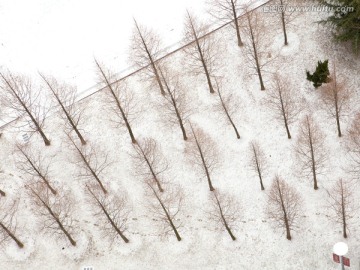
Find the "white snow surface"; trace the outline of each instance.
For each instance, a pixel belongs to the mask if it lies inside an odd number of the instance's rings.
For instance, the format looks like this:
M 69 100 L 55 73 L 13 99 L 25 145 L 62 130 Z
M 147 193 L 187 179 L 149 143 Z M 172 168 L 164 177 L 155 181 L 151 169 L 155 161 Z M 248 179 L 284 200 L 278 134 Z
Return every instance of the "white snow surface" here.
M 327 29 L 315 23 L 321 15 L 312 13 L 303 13 L 293 23 L 289 30 L 289 47 L 281 47 L 281 26 L 270 14 L 263 14 L 268 20 L 268 53 L 273 59 L 265 74 L 265 87 L 269 83 L 272 73 L 278 70 L 291 79 L 291 84 L 303 97 L 305 103 L 326 135 L 326 145 L 330 153 L 327 173 L 319 178 L 319 191 L 314 191 L 310 180 L 299 177 L 293 148 L 297 134 L 298 121 L 290 127 L 294 139 L 288 140 L 282 123 L 276 122 L 264 104 L 265 91 L 261 91 L 257 77 L 251 74 L 242 48 L 237 47 L 233 27 L 226 27 L 216 33 L 226 47 L 222 55 L 222 60 L 225 65 L 222 71 L 226 79 L 224 86 L 240 104 L 234 118 L 242 138 L 237 140 L 232 129 L 214 108 L 216 97 L 208 92 L 205 78 L 191 76 L 183 70 L 184 55 L 181 51 L 171 56 L 169 60 L 183 75 L 182 77 L 195 112 L 191 119 L 216 141 L 220 152 L 221 165 L 213 174 L 214 188 L 236 196 L 242 206 L 240 213 L 241 217 L 234 232 L 238 239 L 233 242 L 222 227 L 213 223 L 206 215 L 209 192 L 206 182 L 189 161 L 185 152 L 185 145 L 178 127 L 170 128 L 163 124 L 163 111 L 153 105 L 161 99 L 157 90 L 145 84 L 140 73 L 130 77 L 127 83 L 137 99 L 146 108 L 134 126 L 134 132 L 137 137 L 152 137 L 158 142 L 171 167 L 166 174 L 169 182 L 180 184 L 184 189 L 185 197 L 179 218 L 183 226 L 180 231 L 183 240 L 179 243 L 174 236 L 162 237 L 155 222 L 145 206 L 144 185 L 135 175 L 131 158 L 132 147 L 126 130 L 114 127 L 106 110 L 106 96 L 103 91 L 83 100 L 80 105 L 86 107 L 85 122 L 83 126 L 88 143 L 101 147 L 115 162 L 106 172 L 106 184 L 115 192 L 127 192 L 133 207 L 128 234 L 130 244 L 115 241 L 111 246 L 109 239 L 103 237 L 85 199 L 83 184 L 77 177 L 77 169 L 71 162 L 74 153 L 69 150 L 63 133 L 61 120 L 54 115 L 47 120 L 45 129 L 53 144 L 45 148 L 39 136 L 35 135 L 29 140 L 32 147 L 53 158 L 51 175 L 54 183 L 62 183 L 71 189 L 76 198 L 75 213 L 79 232 L 74 236 L 80 245 L 72 248 L 65 240 L 55 238 L 39 230 L 38 222 L 31 210 L 31 203 L 24 189 L 25 176 L 16 169 L 14 150 L 18 129 L 17 124 L 6 127 L 0 140 L 0 185 L 10 198 L 21 198 L 18 219 L 18 234 L 26 245 L 24 250 L 18 250 L 11 241 L 0 252 L 0 269 L 82 269 L 86 266 L 92 266 L 94 270 L 137 269 L 337 269 L 338 265 L 332 262 L 332 246 L 339 241 L 345 241 L 349 247 L 348 257 L 355 266 L 360 253 L 360 215 L 356 212 L 348 239 L 342 239 L 341 227 L 328 219 L 327 196 L 326 191 L 341 177 L 348 177 L 343 169 L 348 164 L 343 144 L 346 139 L 346 130 L 354 115 L 359 109 L 360 93 L 360 78 L 356 76 L 360 66 L 359 60 L 349 54 L 343 46 L 335 44 L 330 40 Z M 327 119 L 318 105 L 321 101 L 318 93 L 305 79 L 305 69 L 311 69 L 318 60 L 327 58 L 336 62 L 339 76 L 344 76 L 353 88 L 352 111 L 343 122 L 344 138 L 338 138 L 334 121 Z M 266 216 L 267 193 L 275 172 L 279 174 L 303 196 L 304 204 L 297 230 L 292 233 L 292 241 L 286 240 L 282 229 L 275 229 Z M 102 39 L 111 33 L 117 40 L 117 27 L 111 23 L 106 35 L 101 34 L 102 26 L 93 30 L 94 40 L 96 52 L 92 49 L 82 55 L 65 55 L 58 65 L 52 65 L 50 59 L 42 60 L 32 69 L 50 68 L 49 72 L 66 79 L 72 79 L 81 86 L 88 76 L 94 76 L 92 58 L 88 59 L 85 54 L 98 54 L 108 64 L 114 67 L 109 51 L 113 50 L 112 57 L 122 55 L 119 48 L 107 42 L 100 44 Z M 248 167 L 249 156 L 247 152 L 250 141 L 256 139 L 264 149 L 271 167 L 264 180 L 265 190 L 261 192 L 257 178 Z M 117 16 L 116 10 L 84 1 L 84 7 L 90 5 L 94 10 L 81 16 L 74 12 L 63 16 L 57 15 L 58 21 L 72 16 L 85 19 L 78 26 L 66 25 L 70 28 L 92 30 L 85 27 L 90 19 L 96 20 L 96 14 L 110 12 L 112 20 Z M 74 1 L 37 1 L 51 14 L 58 7 L 77 5 Z M 19 64 L 33 65 L 33 58 L 23 51 L 24 58 L 9 60 L 5 65 L 17 69 Z M 50 15 L 45 15 L 42 9 L 26 17 L 28 21 L 49 20 Z M 21 45 L 9 43 L 8 52 L 14 51 Z M 48 30 L 55 39 L 56 32 L 49 22 Z M 360 193 L 357 185 L 354 190 L 358 202 Z M 41 33 L 23 37 L 24 42 Z M 14 1 L 25 5 L 22 10 L 26 14 L 26 2 Z M 156 20 L 141 21 L 154 27 L 151 23 Z M 9 1 L 7 8 L 16 8 Z M 68 63 L 75 63 L 65 72 Z M 175 2 L 168 5 L 175 10 Z

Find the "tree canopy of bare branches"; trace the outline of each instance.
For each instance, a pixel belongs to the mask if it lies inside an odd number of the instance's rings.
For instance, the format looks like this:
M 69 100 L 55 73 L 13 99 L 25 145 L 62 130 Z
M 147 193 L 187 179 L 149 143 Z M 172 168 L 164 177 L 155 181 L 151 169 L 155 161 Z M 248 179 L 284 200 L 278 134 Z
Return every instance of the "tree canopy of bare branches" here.
M 23 248 L 24 244 L 20 241 L 16 234 L 17 232 L 17 227 L 16 214 L 18 209 L 18 205 L 19 201 L 18 200 L 14 200 L 10 202 L 4 199 L 0 199 L 0 244 L 1 244 L 11 239 L 16 243 L 19 248 Z
M 245 17 L 244 27 L 243 27 L 246 40 L 244 48 L 244 52 L 247 59 L 248 59 L 249 65 L 255 72 L 259 79 L 261 90 L 265 90 L 265 87 L 263 79 L 263 70 L 265 66 L 271 60 L 266 60 L 265 44 L 266 36 L 265 28 L 264 23 L 260 15 L 254 10 L 250 10 L 247 8 L 245 8 Z
M 56 189 L 52 185 L 50 178 L 50 171 L 51 159 L 41 154 L 41 152 L 33 150 L 29 146 L 25 146 L 17 145 L 17 150 L 19 158 L 17 160 L 16 164 L 18 169 L 19 169 L 24 173 L 29 176 L 33 178 L 38 179 L 45 184 L 45 185 L 55 196 L 57 193 Z
M 157 143 L 154 139 L 150 138 L 145 138 L 144 140 L 140 141 L 135 145 L 133 145 L 134 149 L 134 154 L 131 155 L 134 160 L 136 174 L 141 176 L 145 182 L 155 184 L 160 192 L 164 191 L 162 186 L 163 180 L 163 174 L 168 168 L 168 164 L 159 147 Z
M 41 219 L 42 228 L 52 234 L 55 234 L 59 236 L 65 236 L 73 246 L 76 246 L 76 242 L 73 237 L 74 229 L 74 221 L 72 217 L 73 213 L 74 200 L 73 200 L 71 195 L 68 191 L 63 189 L 59 189 L 57 195 L 54 195 L 49 192 L 49 189 L 45 188 L 42 183 L 35 183 L 27 186 L 29 195 L 32 200 L 33 204 L 33 208 L 35 215 Z
M 285 228 L 286 232 L 286 238 L 291 241 L 291 232 L 294 228 L 298 219 L 301 210 L 301 206 L 302 200 L 298 192 L 284 181 L 280 176 L 275 176 L 269 192 L 268 199 L 267 215 L 278 227 Z
M 296 153 L 301 165 L 301 172 L 307 177 L 312 176 L 314 190 L 318 190 L 318 175 L 324 172 L 327 156 L 324 145 L 324 140 L 325 136 L 311 116 L 306 115 L 302 120 L 300 124 L 296 147 L 295 148 Z
M 130 124 L 132 119 L 136 113 L 133 106 L 133 96 L 126 88 L 123 81 L 119 81 L 111 82 L 112 79 L 114 79 L 114 73 L 105 70 L 99 63 L 95 58 L 95 61 L 101 82 L 104 83 L 107 89 L 106 90 L 109 94 L 111 100 L 112 108 L 114 112 L 117 116 L 119 120 L 117 123 L 126 126 L 127 129 L 132 142 L 133 143 L 137 143 L 134 135 Z
M 120 237 L 125 243 L 129 243 L 129 239 L 125 235 L 127 228 L 128 217 L 130 212 L 126 196 L 115 194 L 104 194 L 98 185 L 88 184 L 90 185 L 86 185 L 86 192 L 89 198 L 89 203 L 92 209 L 92 211 L 96 219 L 100 221 L 100 227 L 103 232 L 104 236 L 109 237 L 113 242 L 116 238 Z
M 218 95 L 217 108 L 224 116 L 227 121 L 232 127 L 234 130 L 236 134 L 237 139 L 240 139 L 240 135 L 236 126 L 234 122 L 233 118 L 236 113 L 238 108 L 238 104 L 235 99 L 233 95 L 222 91 L 222 84 L 220 79 L 219 78 L 215 78 L 217 94 Z
M 155 219 L 162 222 L 163 226 L 161 230 L 165 235 L 169 235 L 172 231 L 175 235 L 178 241 L 181 241 L 182 239 L 179 233 L 179 229 L 182 225 L 177 223 L 177 217 L 181 209 L 183 198 L 182 190 L 178 187 L 174 186 L 166 191 L 167 192 L 160 193 L 155 189 L 151 183 L 146 183 L 148 188 L 147 195 L 149 198 L 149 203 L 148 207 L 149 211 L 153 214 Z
M 48 110 L 41 103 L 41 92 L 39 89 L 35 89 L 30 79 L 25 76 L 19 75 L 9 72 L 6 74 L 0 71 L 1 87 L 2 91 L 1 95 L 2 103 L 14 113 L 18 118 L 24 117 L 25 121 L 28 125 L 31 133 L 38 132 L 41 136 L 46 146 L 50 145 L 50 141 L 45 134 L 44 129 L 45 119 L 46 119 Z
M 192 144 L 187 144 L 187 150 L 193 163 L 197 166 L 206 177 L 210 191 L 214 191 L 215 190 L 212 183 L 211 176 L 211 172 L 216 168 L 219 163 L 218 157 L 219 155 L 218 150 L 214 141 L 206 134 L 205 134 L 203 130 L 190 124 L 193 137 Z
M 265 98 L 266 105 L 273 113 L 275 119 L 284 123 L 285 128 L 287 133 L 288 139 L 291 139 L 291 135 L 289 126 L 294 123 L 297 119 L 300 112 L 302 108 L 298 95 L 291 90 L 293 89 L 288 79 L 282 78 L 279 74 L 275 74 L 270 88 L 267 92 L 266 100 Z
M 170 125 L 179 125 L 184 140 L 187 140 L 187 136 L 185 127 L 185 123 L 188 119 L 191 114 L 191 110 L 189 106 L 189 102 L 187 98 L 186 92 L 183 87 L 179 80 L 178 75 L 171 71 L 167 68 L 159 68 L 160 74 L 165 87 L 166 95 L 161 99 L 160 103 L 162 107 L 166 110 L 166 114 L 168 121 Z
M 55 78 L 51 77 L 47 77 L 43 74 L 39 73 L 41 77 L 45 83 L 59 107 L 61 112 L 60 114 L 66 123 L 65 127 L 70 131 L 74 131 L 79 139 L 83 145 L 87 144 L 79 127 L 79 125 L 82 120 L 82 114 L 83 110 L 76 104 L 76 96 L 77 92 L 76 88 L 71 86 L 64 83 L 59 83 Z
M 358 113 L 355 117 L 349 129 L 348 135 L 346 142 L 346 146 L 347 152 L 350 158 L 350 166 L 349 171 L 356 179 L 360 179 L 360 113 Z
M 215 191 L 210 194 L 211 205 L 212 211 L 208 214 L 210 214 L 210 219 L 222 225 L 230 236 L 232 240 L 236 240 L 234 233 L 233 235 L 233 230 L 236 226 L 236 222 L 239 220 L 241 211 L 241 206 L 234 197 L 227 194 L 218 192 L 219 191 Z
M 159 87 L 162 95 L 166 93 L 159 74 L 158 65 L 157 61 L 160 55 L 161 47 L 161 41 L 159 36 L 154 32 L 150 30 L 143 26 L 139 25 L 135 19 L 134 20 L 135 27 L 132 35 L 131 56 L 131 61 L 133 61 L 137 67 L 141 68 L 145 67 L 147 72 L 148 77 L 155 80 Z
M 84 145 L 79 146 L 69 135 L 68 137 L 72 146 L 76 153 L 75 160 L 74 162 L 79 169 L 79 177 L 86 181 L 95 180 L 98 185 L 105 195 L 108 192 L 104 186 L 102 178 L 103 178 L 103 171 L 112 163 L 108 159 L 108 155 L 103 153 L 99 149 L 95 149 L 95 147 L 91 145 L 84 146 Z
M 236 32 L 237 42 L 239 47 L 243 46 L 243 44 L 240 33 L 240 27 L 238 19 L 240 11 L 242 8 L 242 4 L 240 0 L 208 0 L 207 2 L 210 8 L 209 13 L 215 18 L 222 21 L 227 22 L 231 21 Z
M 337 78 L 335 64 L 333 70 L 333 75 L 330 82 L 324 85 L 324 86 L 321 90 L 321 96 L 324 108 L 327 114 L 330 119 L 335 119 L 337 127 L 338 135 L 340 137 L 342 136 L 341 127 L 341 120 L 348 112 L 349 106 L 349 102 L 351 94 L 347 86 L 344 81 Z
M 206 35 L 206 30 L 207 28 L 204 24 L 200 23 L 196 17 L 187 11 L 184 34 L 186 43 L 192 43 L 184 48 L 184 50 L 188 58 L 187 62 L 191 73 L 195 75 L 204 74 L 206 78 L 210 93 L 214 93 L 215 91 L 213 86 L 212 77 L 216 76 L 215 72 L 218 67 L 218 63 L 216 57 L 218 53 L 218 41 L 214 37 L 214 35 Z
M 251 170 L 252 170 L 258 175 L 260 182 L 261 190 L 264 190 L 263 180 L 264 174 L 267 171 L 268 167 L 266 156 L 263 150 L 260 146 L 258 142 L 254 141 L 251 141 L 249 149 L 249 153 L 251 157 L 249 165 L 250 165 Z
M 347 238 L 348 234 L 348 230 L 350 223 L 351 219 L 355 216 L 357 208 L 355 207 L 354 192 L 353 193 L 354 188 L 350 181 L 346 181 L 340 178 L 335 184 L 330 191 L 327 191 L 329 198 L 329 206 L 332 211 L 331 216 L 332 220 L 342 226 L 343 233 L 343 237 Z

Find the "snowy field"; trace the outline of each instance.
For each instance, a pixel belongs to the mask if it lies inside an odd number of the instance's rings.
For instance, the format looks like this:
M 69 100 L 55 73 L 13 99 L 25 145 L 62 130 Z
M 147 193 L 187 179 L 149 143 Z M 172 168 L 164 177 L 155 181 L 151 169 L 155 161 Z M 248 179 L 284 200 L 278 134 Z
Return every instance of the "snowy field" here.
M 237 239 L 233 242 L 223 227 L 209 218 L 209 189 L 204 176 L 197 170 L 189 157 L 188 149 L 193 140 L 183 141 L 178 126 L 170 127 L 164 122 L 165 112 L 159 104 L 162 98 L 157 88 L 145 82 L 141 73 L 131 76 L 126 82 L 141 110 L 133 126 L 134 133 L 139 141 L 147 137 L 156 140 L 169 164 L 169 169 L 164 173 L 165 189 L 180 185 L 183 191 L 183 203 L 176 220 L 182 240 L 178 242 L 172 233 L 165 237 L 161 225 L 148 209 L 146 186 L 135 172 L 133 156 L 134 151 L 125 128 L 115 127 L 111 120 L 114 116 L 108 111 L 108 95 L 101 91 L 83 100 L 80 105 L 85 109 L 84 122 L 81 126 L 88 143 L 108 154 L 113 163 L 104 171 L 105 186 L 115 194 L 127 194 L 132 207 L 126 233 L 130 241 L 126 245 L 120 238 L 113 241 L 100 233 L 101 222 L 91 214 L 91 207 L 87 202 L 83 180 L 78 178 L 78 167 L 73 163 L 74 154 L 63 131 L 63 121 L 54 114 L 46 122 L 45 129 L 51 140 L 51 146 L 45 147 L 39 135 L 31 137 L 29 145 L 51 159 L 50 178 L 55 187 L 63 185 L 70 190 L 73 198 L 75 232 L 73 236 L 77 242 L 75 248 L 66 240 L 40 230 L 42 221 L 33 214 L 33 204 L 23 185 L 30 179 L 17 169 L 18 154 L 15 150 L 16 139 L 19 135 L 21 121 L 2 130 L 0 141 L 0 188 L 6 192 L 6 198 L 20 198 L 17 216 L 17 234 L 25 246 L 20 250 L 13 241 L 6 242 L 0 251 L 0 269 L 83 269 L 87 266 L 94 270 L 125 269 L 338 269 L 332 258 L 332 246 L 339 241 L 346 241 L 353 270 L 358 268 L 360 253 L 360 209 L 354 215 L 347 240 L 342 237 L 341 226 L 328 218 L 330 212 L 327 192 L 340 177 L 349 178 L 345 170 L 349 162 L 344 145 L 348 135 L 347 130 L 359 109 L 360 95 L 359 59 L 348 53 L 344 47 L 333 43 L 330 39 L 328 30 L 315 22 L 327 14 L 300 13 L 288 29 L 289 45 L 284 47 L 278 14 L 262 13 L 260 8 L 258 13 L 266 19 L 266 54 L 270 61 L 264 74 L 265 91 L 260 91 L 258 78 L 252 73 L 243 48 L 237 46 L 233 28 L 229 25 L 213 35 L 221 40 L 222 52 L 218 57 L 222 64 L 219 73 L 224 77 L 223 86 L 239 104 L 233 117 L 242 139 L 237 139 L 233 130 L 216 106 L 217 96 L 209 93 L 204 75 L 194 76 L 185 70 L 186 56 L 181 50 L 166 59 L 181 75 L 181 81 L 186 90 L 193 113 L 190 119 L 193 124 L 203 129 L 219 150 L 219 164 L 212 174 L 215 189 L 235 197 L 241 206 L 238 212 L 239 218 L 233 231 Z M 92 87 L 97 77 L 91 53 L 117 71 L 116 60 L 122 68 L 126 57 L 122 48 L 116 45 L 121 43 L 121 34 L 104 47 L 102 42 L 110 33 L 102 33 L 102 29 L 86 28 L 86 20 L 95 20 L 97 12 L 111 12 L 108 31 L 113 35 L 121 21 L 115 20 L 115 10 L 102 6 L 92 6 L 92 12 L 84 17 L 84 28 L 95 33 L 89 43 L 95 42 L 93 47 L 82 55 L 61 52 L 61 61 L 52 66 L 51 57 L 45 57 L 42 63 L 33 64 L 36 56 L 24 51 L 23 57 L 32 68 L 26 70 L 19 67 L 24 59 L 11 60 L 9 55 L 2 64 L 17 71 L 31 73 L 38 68 L 68 81 L 82 88 Z M 338 76 L 346 79 L 353 92 L 348 115 L 342 120 L 343 138 L 337 137 L 336 122 L 327 118 L 321 107 L 321 96 L 305 78 L 305 69 L 313 70 L 317 61 L 329 58 L 330 64 L 336 62 Z M 326 136 L 325 144 L 328 155 L 325 174 L 319 176 L 319 189 L 315 191 L 310 180 L 300 176 L 298 162 L 294 151 L 300 120 L 309 111 Z M 300 193 L 303 201 L 299 220 L 290 242 L 285 237 L 283 228 L 276 228 L 266 214 L 269 188 L 276 173 Z M 298 95 L 305 108 L 290 127 L 293 139 L 288 140 L 283 124 L 273 119 L 264 99 L 275 71 L 290 79 L 291 86 Z M 270 168 L 264 176 L 265 191 L 261 191 L 257 176 L 249 168 L 249 143 L 256 139 L 265 151 Z M 154 24 L 148 13 L 141 22 L 148 24 L 166 35 L 165 23 Z M 57 8 L 57 2 L 42 1 L 49 11 Z M 166 23 L 177 33 L 168 45 L 180 37 L 181 29 Z M 359 185 L 354 185 L 355 201 L 359 201 Z M 174 17 L 169 15 L 160 19 L 170 23 Z M 26 18 L 36 20 L 43 11 Z M 6 52 L 18 49 L 10 43 Z M 168 7 L 178 12 L 175 2 Z M 64 72 L 63 67 L 71 63 L 72 67 Z M 53 55 L 53 51 L 45 49 L 44 54 Z M 9 1 L 7 8 L 16 8 Z M 190 127 L 185 125 L 190 138 Z

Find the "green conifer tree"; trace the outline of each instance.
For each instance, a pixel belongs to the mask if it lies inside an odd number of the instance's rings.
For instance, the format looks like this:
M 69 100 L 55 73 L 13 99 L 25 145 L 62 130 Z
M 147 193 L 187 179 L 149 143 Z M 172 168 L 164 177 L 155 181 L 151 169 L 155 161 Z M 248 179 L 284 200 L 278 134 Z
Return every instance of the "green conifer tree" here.
M 311 75 L 309 71 L 306 71 L 307 79 L 308 80 L 312 82 L 313 82 L 314 87 L 317 88 L 328 81 L 329 72 L 328 65 L 328 60 L 323 61 L 325 62 L 318 61 L 318 64 L 316 68 L 316 71 L 312 74 Z

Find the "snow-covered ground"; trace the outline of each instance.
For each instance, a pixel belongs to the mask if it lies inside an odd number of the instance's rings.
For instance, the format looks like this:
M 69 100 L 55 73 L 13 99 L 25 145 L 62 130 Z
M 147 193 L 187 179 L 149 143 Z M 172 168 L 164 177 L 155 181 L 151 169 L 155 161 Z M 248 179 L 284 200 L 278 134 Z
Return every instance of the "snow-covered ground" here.
M 129 78 L 128 85 L 145 109 L 134 127 L 135 137 L 152 137 L 159 143 L 171 166 L 166 175 L 170 183 L 174 182 L 182 186 L 185 194 L 184 204 L 179 217 L 183 227 L 179 230 L 184 241 L 178 242 L 173 235 L 163 239 L 158 230 L 158 224 L 145 207 L 144 186 L 135 175 L 131 158 L 132 147 L 125 129 L 114 128 L 108 113 L 104 111 L 106 96 L 102 91 L 80 102 L 86 109 L 84 128 L 89 144 L 95 144 L 110 154 L 110 158 L 115 161 L 106 172 L 107 183 L 115 191 L 128 193 L 133 209 L 128 235 L 131 243 L 116 242 L 110 245 L 110 241 L 102 236 L 98 229 L 98 221 L 94 219 L 86 203 L 82 182 L 76 179 L 77 169 L 71 162 L 74 154 L 69 148 L 62 130 L 62 122 L 55 115 L 48 119 L 45 129 L 52 142 L 51 147 L 45 147 L 38 136 L 31 137 L 30 145 L 35 149 L 41 149 L 44 155 L 53 158 L 51 177 L 55 183 L 62 183 L 71 189 L 76 198 L 76 216 L 78 232 L 75 236 L 79 246 L 73 248 L 64 240 L 59 240 L 38 230 L 39 226 L 31 210 L 31 203 L 23 187 L 26 177 L 16 169 L 14 147 L 18 129 L 10 126 L 4 129 L 0 142 L 0 186 L 6 191 L 9 198 L 21 197 L 20 210 L 18 214 L 18 234 L 25 244 L 24 250 L 17 249 L 14 243 L 10 242 L 0 251 L 0 269 L 82 269 L 86 266 L 92 266 L 93 270 L 104 269 L 310 269 L 336 269 L 337 265 L 332 262 L 332 245 L 342 240 L 341 227 L 328 219 L 327 196 L 326 192 L 340 176 L 347 177 L 342 170 L 347 161 L 343 143 L 347 136 L 338 139 L 334 121 L 328 120 L 319 108 L 320 96 L 305 79 L 305 69 L 311 69 L 318 60 L 329 59 L 336 62 L 338 73 L 347 78 L 355 93 L 352 101 L 352 111 L 342 124 L 345 131 L 360 103 L 360 78 L 356 76 L 360 66 L 359 60 L 345 51 L 344 46 L 332 44 L 327 29 L 315 23 L 319 18 L 318 13 L 302 13 L 294 22 L 289 31 L 289 47 L 283 47 L 280 24 L 272 22 L 270 14 L 263 14 L 269 21 L 267 55 L 279 55 L 268 67 L 269 73 L 265 74 L 265 87 L 269 83 L 271 72 L 278 70 L 291 79 L 292 86 L 304 97 L 307 107 L 313 111 L 317 122 L 326 134 L 326 145 L 330 154 L 327 173 L 319 178 L 319 191 L 314 191 L 309 180 L 297 176 L 297 163 L 293 148 L 297 134 L 298 122 L 291 126 L 293 139 L 288 141 L 283 125 L 275 121 L 264 104 L 265 91 L 260 91 L 257 77 L 250 74 L 248 65 L 242 49 L 237 47 L 232 27 L 227 27 L 216 33 L 226 47 L 222 55 L 222 62 L 226 64 L 222 71 L 226 79 L 224 86 L 241 103 L 234 118 L 242 138 L 237 140 L 233 131 L 218 113 L 214 111 L 215 95 L 209 95 L 204 77 L 191 77 L 181 68 L 185 57 L 182 52 L 172 55 L 170 61 L 175 69 L 182 73 L 194 113 L 191 119 L 200 126 L 215 140 L 220 151 L 221 164 L 214 174 L 214 188 L 236 196 L 242 206 L 241 218 L 234 233 L 238 239 L 233 242 L 223 228 L 210 221 L 206 213 L 209 193 L 204 177 L 198 174 L 187 157 L 185 146 L 190 142 L 184 142 L 177 126 L 170 128 L 163 123 L 163 111 L 154 105 L 160 98 L 157 89 L 152 89 L 143 82 L 140 73 Z M 268 190 L 275 172 L 279 174 L 303 196 L 304 204 L 300 221 L 291 241 L 286 240 L 282 229 L 275 229 L 265 214 Z M 249 170 L 247 150 L 250 140 L 258 140 L 266 152 L 270 165 L 270 170 L 264 179 L 265 191 L 261 191 L 256 176 Z M 356 213 L 347 241 L 349 248 L 349 257 L 356 268 L 360 252 L 360 213 Z M 73 80 L 82 84 L 81 76 L 95 76 L 92 60 L 74 56 L 78 62 L 79 71 Z M 99 47 L 98 53 L 105 63 L 115 67 L 109 55 L 96 40 Z M 56 75 L 57 66 L 50 63 L 48 72 Z M 55 2 L 44 5 L 50 10 L 58 6 Z M 123 55 L 114 46 L 112 57 Z M 111 9 L 99 7 L 99 11 L 117 13 Z M 34 70 L 47 67 L 45 61 L 42 65 L 34 66 Z M 82 69 L 81 60 L 89 63 L 86 68 Z M 70 71 L 59 77 L 70 78 Z M 95 14 L 85 18 L 96 20 Z M 110 32 L 114 33 L 115 26 L 111 25 Z M 359 198 L 359 190 L 357 186 L 355 195 Z M 98 37 L 98 30 L 94 31 L 94 37 Z

